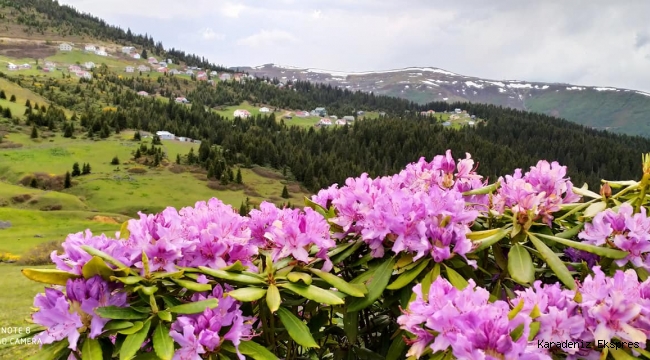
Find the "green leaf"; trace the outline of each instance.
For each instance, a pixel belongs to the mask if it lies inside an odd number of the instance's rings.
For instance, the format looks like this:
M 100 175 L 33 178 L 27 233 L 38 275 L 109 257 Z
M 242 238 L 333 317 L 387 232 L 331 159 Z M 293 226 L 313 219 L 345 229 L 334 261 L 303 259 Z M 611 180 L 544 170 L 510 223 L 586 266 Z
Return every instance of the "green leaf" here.
M 99 340 L 87 338 L 84 342 L 81 350 L 82 360 L 103 360 L 103 354 L 102 349 L 100 345 Z
M 281 298 L 279 290 L 277 286 L 273 284 L 270 284 L 266 293 L 266 302 L 269 309 L 271 313 L 275 313 L 279 308 L 281 303 Z
M 172 321 L 172 317 L 170 312 L 167 310 L 162 310 L 164 311 L 159 311 L 157 314 L 159 318 L 160 319 L 164 321 L 170 322 Z
M 308 328 L 304 323 L 288 310 L 280 306 L 277 313 L 282 323 L 292 339 L 298 344 L 306 348 L 320 348 L 313 338 Z
M 143 328 L 143 322 L 139 321 L 134 323 L 133 322 L 133 326 L 129 328 L 118 330 L 118 333 L 125 335 L 129 335 L 133 334 L 137 332 Z
M 517 306 L 512 309 L 509 313 L 508 315 L 508 319 L 511 320 L 515 318 L 518 313 L 522 310 L 524 305 L 524 301 L 522 300 L 520 300 Z
M 338 290 L 351 296 L 358 297 L 364 297 L 365 293 L 361 289 L 347 282 L 341 278 L 333 274 L 316 269 L 309 269 L 311 272 L 326 282 L 334 287 Z M 365 288 L 362 284 L 358 284 L 361 286 Z
M 103 331 L 109 331 L 120 330 L 130 328 L 135 324 L 133 323 L 128 321 L 116 320 L 111 320 L 104 326 Z
M 164 272 L 160 271 L 152 273 L 150 278 L 153 280 L 158 279 L 168 279 L 166 278 L 175 279 L 180 278 L 184 275 L 185 271 L 181 270 L 182 271 L 170 272 Z
M 143 286 L 138 290 L 140 291 L 144 294 L 150 296 L 154 294 L 158 291 L 158 287 L 156 286 L 146 287 L 148 286 Z
M 192 281 L 177 279 L 171 279 L 172 281 L 186 289 L 196 292 L 202 292 L 211 291 L 213 287 L 209 284 L 203 284 Z
M 609 348 L 609 352 L 615 360 L 633 360 L 637 359 L 637 358 L 633 356 L 623 349 L 615 348 Z
M 386 287 L 386 289 L 391 290 L 397 290 L 402 288 L 412 283 L 412 281 L 418 277 L 423 270 L 427 267 L 430 262 L 430 259 L 426 259 L 420 262 L 417 266 L 405 272 L 399 276 L 396 280 Z
M 599 202 L 596 202 L 590 205 L 586 208 L 582 214 L 585 217 L 591 218 L 603 211 L 607 208 L 607 204 L 603 201 Z
M 491 246 L 499 241 L 512 230 L 508 227 L 509 228 L 500 229 L 493 234 L 488 237 L 473 242 L 473 246 L 478 246 L 472 250 L 471 253 L 479 252 Z
M 27 360 L 56 360 L 60 359 L 62 354 L 68 349 L 69 343 L 67 339 L 50 344 L 43 345 L 41 349 Z
M 467 280 L 464 278 L 454 270 L 449 267 L 445 265 L 445 269 L 450 283 L 455 287 L 460 290 L 463 290 L 468 284 Z
M 475 189 L 469 191 L 463 192 L 463 196 L 477 195 L 481 195 L 488 194 L 493 192 L 499 187 L 499 183 L 497 182 L 490 185 L 481 188 Z
M 254 360 L 279 360 L 274 354 L 267 349 L 261 345 L 253 341 L 241 341 L 238 347 L 240 352 L 244 355 L 251 357 Z M 221 348 L 231 353 L 236 353 L 235 347 L 229 342 L 224 342 L 221 346 Z
M 184 304 L 175 306 L 168 309 L 171 313 L 184 314 L 191 314 L 202 313 L 205 309 L 210 308 L 210 309 L 214 308 L 218 306 L 218 300 L 214 298 L 210 298 L 205 300 L 194 302 Z
M 569 239 L 577 235 L 584 226 L 584 223 L 579 223 L 579 224 L 573 227 L 555 235 L 557 237 L 565 239 Z
M 141 257 L 143 266 L 144 274 L 146 278 L 149 278 L 151 274 L 150 269 L 149 259 L 144 250 L 142 250 L 142 255 Z
M 134 285 L 140 282 L 145 280 L 145 279 L 139 276 L 135 276 L 119 277 L 111 276 L 110 279 L 112 281 L 117 281 L 121 282 L 126 285 Z
M 422 284 L 421 289 L 422 287 L 423 298 L 427 299 L 430 288 L 433 282 L 439 277 L 440 273 L 440 264 L 436 263 L 433 268 L 423 279 L 421 283 Z
M 120 230 L 120 234 L 119 238 L 122 239 L 126 240 L 127 239 L 130 237 L 130 232 L 128 229 L 128 225 L 129 221 L 128 220 L 122 223 Z
M 535 279 L 535 271 L 533 262 L 528 250 L 518 243 L 516 243 L 511 248 L 508 254 L 508 271 L 512 279 L 521 284 L 531 284 Z
M 21 271 L 24 276 L 33 281 L 47 284 L 56 285 L 61 285 L 65 286 L 67 284 L 67 280 L 80 278 L 80 276 L 63 271 L 59 270 L 51 269 L 23 269 Z
M 324 216 L 323 217 L 327 218 L 327 212 L 325 208 L 318 204 L 314 202 L 310 199 L 306 197 L 304 197 L 305 204 L 306 206 L 311 208 L 320 214 Z
M 230 265 L 220 269 L 220 270 L 234 272 L 240 272 L 246 270 L 246 267 L 243 266 L 241 262 L 242 261 L 237 260 L 236 262 Z
M 564 285 L 571 290 L 575 289 L 575 282 L 569 271 L 566 266 L 556 254 L 545 244 L 540 240 L 533 234 L 529 232 L 529 238 L 537 250 L 538 250 L 540 255 Z
M 168 327 L 163 323 L 159 323 L 155 329 L 152 338 L 154 350 L 156 354 L 160 359 L 165 360 L 171 360 L 173 356 L 174 352 L 174 342 L 170 335 L 170 331 Z
M 344 315 L 343 319 L 343 323 L 344 331 L 348 340 L 349 344 L 355 344 L 357 339 L 359 327 L 359 312 L 353 312 L 347 311 Z
M 645 358 L 650 359 L 650 352 L 644 349 L 638 348 L 634 348 L 634 350 L 638 352 L 645 357 Z
M 97 256 L 95 256 L 83 266 L 82 271 L 83 276 L 86 280 L 96 275 L 100 275 L 104 280 L 109 281 L 114 272 L 111 268 L 107 266 L 104 260 Z
M 578 241 L 574 241 L 561 238 L 555 236 L 551 236 L 543 234 L 535 234 L 536 236 L 562 244 L 571 247 L 601 256 L 617 260 L 625 258 L 629 253 L 624 251 L 604 247 L 600 247 Z
M 126 337 L 120 349 L 119 358 L 121 360 L 128 360 L 132 359 L 141 348 L 148 335 L 152 321 L 148 320 L 144 322 L 142 329 L 135 333 Z
M 322 304 L 333 305 L 339 305 L 344 304 L 344 301 L 338 296 L 331 291 L 327 290 L 311 285 L 307 286 L 299 284 L 289 283 L 285 283 L 277 285 L 281 287 L 291 291 L 305 298 Z
M 301 281 L 306 285 L 311 285 L 313 280 L 311 276 L 309 274 L 300 272 L 289 272 L 291 273 L 287 274 L 287 278 L 290 282 L 295 283 L 297 283 Z
M 97 256 L 114 265 L 120 270 L 128 270 L 128 267 L 124 264 L 118 260 L 107 254 L 90 246 L 84 245 L 80 247 L 89 254 L 93 256 Z
M 387 360 L 393 360 L 404 359 L 405 357 L 404 351 L 406 347 L 406 344 L 404 340 L 404 337 L 401 330 L 394 339 L 389 348 L 385 358 Z
M 348 306 L 348 311 L 354 312 L 364 309 L 374 303 L 381 295 L 388 284 L 396 261 L 394 257 L 384 260 L 382 264 L 378 266 L 372 275 L 367 285 L 368 293 L 364 298 L 355 298 L 351 300 Z
M 258 300 L 262 298 L 267 292 L 267 290 L 263 288 L 248 287 L 244 288 L 237 289 L 229 292 L 227 294 L 237 300 L 244 302 L 250 302 Z
M 331 260 L 333 264 L 338 264 L 348 258 L 358 250 L 364 243 L 362 240 L 357 240 L 359 241 L 354 242 L 352 246 L 346 249 L 342 252 L 336 255 L 331 257 Z
M 516 342 L 523 334 L 524 326 L 524 324 L 521 324 L 518 326 L 510 333 L 512 340 Z
M 101 317 L 106 319 L 125 320 L 133 320 L 144 319 L 150 315 L 136 310 L 130 307 L 123 307 L 109 306 L 107 307 L 99 307 L 95 309 L 95 313 Z
M 253 285 L 261 285 L 267 283 L 260 278 L 256 276 L 250 275 L 246 272 L 236 273 L 220 270 L 211 269 L 206 267 L 200 266 L 199 268 L 204 274 L 212 276 L 219 279 L 228 280 L 244 284 Z
M 466 234 L 466 238 L 472 241 L 477 241 L 485 239 L 497 233 L 501 230 L 500 228 L 496 228 L 494 229 L 485 230 L 477 231 L 473 231 L 469 233 Z
M 538 333 L 540 328 L 541 323 L 539 322 L 532 322 L 530 325 L 530 331 L 528 339 L 529 341 L 533 341 L 533 340 Z
M 600 199 L 601 197 L 600 195 L 587 189 L 588 188 L 579 188 L 574 186 L 572 190 L 575 194 L 586 197 L 590 197 L 596 199 Z

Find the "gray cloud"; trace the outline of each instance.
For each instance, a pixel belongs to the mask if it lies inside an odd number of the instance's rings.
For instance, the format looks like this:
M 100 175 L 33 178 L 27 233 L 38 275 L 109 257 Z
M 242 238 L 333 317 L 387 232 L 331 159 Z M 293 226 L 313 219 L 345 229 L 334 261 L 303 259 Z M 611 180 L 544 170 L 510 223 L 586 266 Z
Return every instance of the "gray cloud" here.
M 461 3 L 447 0 L 239 0 L 195 0 L 183 3 L 172 0 L 131 0 L 108 0 L 101 2 L 86 0 L 61 0 L 80 9 L 137 32 L 146 32 L 163 41 L 166 46 L 178 48 L 205 56 L 217 63 L 231 66 L 269 63 L 345 71 L 370 71 L 415 66 L 433 66 L 468 75 L 497 79 L 518 79 L 553 82 L 571 82 L 581 85 L 615 86 L 650 91 L 650 75 L 647 71 L 650 37 L 647 27 L 647 15 L 650 11 L 650 2 L 633 0 L 622 2 L 605 0 L 583 1 L 548 0 L 543 2 L 466 0 Z M 629 43 L 634 38 L 634 47 Z

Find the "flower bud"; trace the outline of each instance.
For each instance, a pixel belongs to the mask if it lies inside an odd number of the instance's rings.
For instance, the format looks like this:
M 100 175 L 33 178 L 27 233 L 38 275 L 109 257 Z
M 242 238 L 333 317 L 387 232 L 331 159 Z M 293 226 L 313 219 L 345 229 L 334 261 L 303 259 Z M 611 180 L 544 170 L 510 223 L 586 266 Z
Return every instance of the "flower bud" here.
M 609 184 L 608 183 L 604 183 L 601 187 L 600 191 L 600 195 L 607 199 L 608 198 L 610 198 L 612 194 L 612 190 Z

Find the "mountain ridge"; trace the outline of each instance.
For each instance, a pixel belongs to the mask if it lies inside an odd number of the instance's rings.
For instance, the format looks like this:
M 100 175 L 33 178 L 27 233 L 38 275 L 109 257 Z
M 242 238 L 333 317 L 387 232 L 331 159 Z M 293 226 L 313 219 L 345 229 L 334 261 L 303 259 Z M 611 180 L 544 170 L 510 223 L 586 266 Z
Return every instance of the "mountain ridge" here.
M 275 78 L 284 82 L 297 80 L 323 83 L 341 87 L 353 91 L 361 91 L 400 97 L 422 104 L 433 101 L 486 103 L 566 118 L 571 121 L 597 129 L 603 129 L 633 135 L 650 136 L 650 126 L 645 119 L 645 114 L 650 111 L 650 93 L 638 90 L 607 86 L 577 85 L 568 83 L 546 82 L 519 80 L 497 80 L 459 74 L 448 70 L 435 67 L 411 67 L 375 71 L 351 72 L 282 65 L 270 63 L 257 66 L 243 66 L 233 67 L 259 77 Z

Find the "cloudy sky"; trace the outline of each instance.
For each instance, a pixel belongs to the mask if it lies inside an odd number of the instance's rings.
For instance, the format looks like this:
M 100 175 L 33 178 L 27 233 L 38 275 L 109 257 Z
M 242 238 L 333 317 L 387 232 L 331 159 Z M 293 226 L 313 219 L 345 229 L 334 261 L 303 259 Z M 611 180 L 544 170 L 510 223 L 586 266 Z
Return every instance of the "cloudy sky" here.
M 642 0 L 550 0 L 533 2 L 516 0 L 398 0 L 160 0 L 59 0 L 84 12 L 89 12 L 110 22 L 138 33 L 148 33 L 168 47 L 174 47 L 206 57 L 216 63 L 228 66 L 248 65 L 253 66 L 267 63 L 353 72 L 382 70 L 416 66 L 432 66 L 463 74 L 498 80 L 511 79 L 620 87 L 650 91 L 650 1 Z

